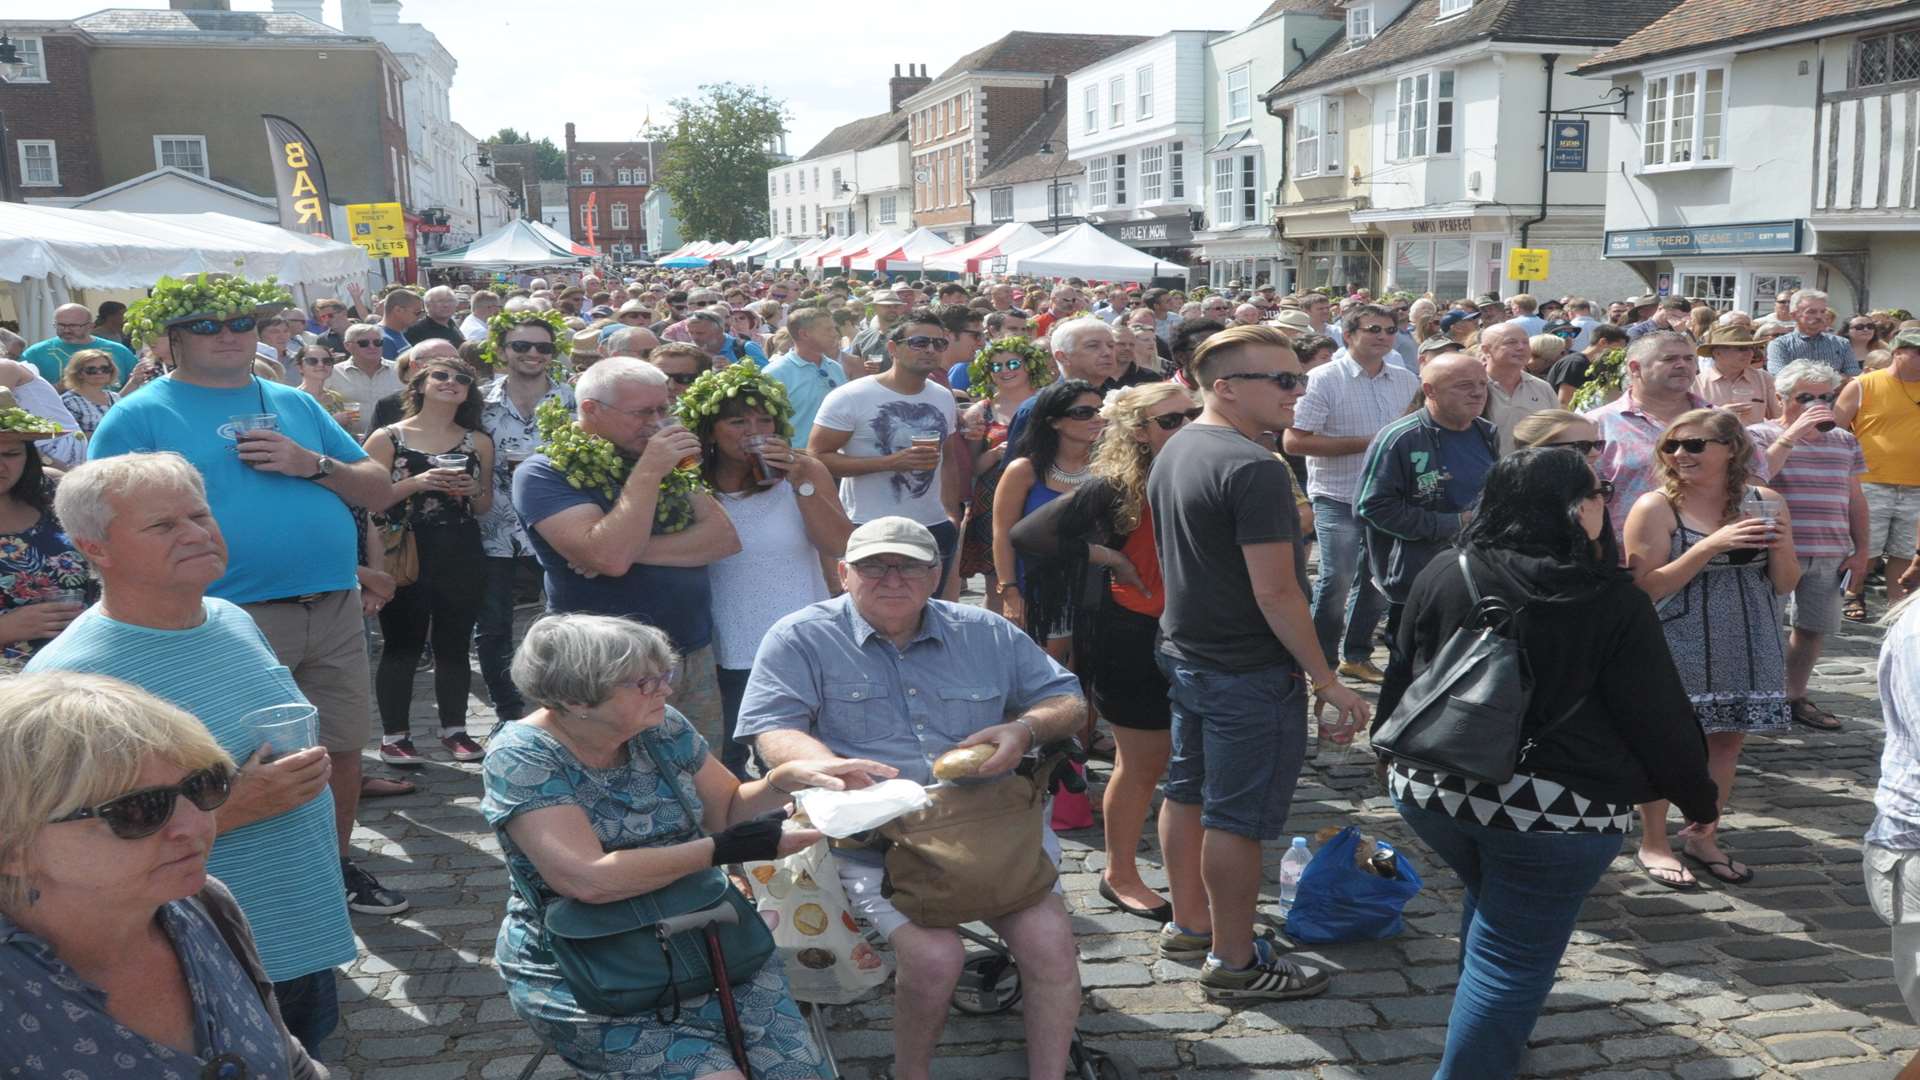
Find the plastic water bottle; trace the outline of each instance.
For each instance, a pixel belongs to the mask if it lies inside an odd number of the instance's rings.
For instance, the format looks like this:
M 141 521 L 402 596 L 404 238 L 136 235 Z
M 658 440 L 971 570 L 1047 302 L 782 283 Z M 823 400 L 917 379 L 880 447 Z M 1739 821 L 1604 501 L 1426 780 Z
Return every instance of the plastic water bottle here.
M 1295 901 L 1299 880 L 1312 857 L 1305 837 L 1295 835 L 1289 849 L 1282 858 L 1279 873 L 1280 898 L 1279 902 L 1283 913 L 1288 912 Z

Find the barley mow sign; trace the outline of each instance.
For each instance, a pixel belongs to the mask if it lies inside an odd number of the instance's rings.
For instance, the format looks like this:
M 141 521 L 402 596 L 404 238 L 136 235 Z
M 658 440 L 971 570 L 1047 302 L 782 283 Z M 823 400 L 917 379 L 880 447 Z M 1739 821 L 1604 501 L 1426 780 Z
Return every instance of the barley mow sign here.
M 1183 217 L 1141 222 L 1115 223 L 1102 224 L 1099 228 L 1115 239 L 1138 246 L 1166 247 L 1187 245 L 1192 241 L 1192 230 L 1187 220 Z

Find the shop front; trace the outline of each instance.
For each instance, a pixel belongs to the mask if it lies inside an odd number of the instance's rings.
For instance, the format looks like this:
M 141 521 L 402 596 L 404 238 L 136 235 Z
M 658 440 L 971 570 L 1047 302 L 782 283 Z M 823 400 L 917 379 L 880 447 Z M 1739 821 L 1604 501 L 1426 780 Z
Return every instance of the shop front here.
M 1812 234 L 1802 219 L 1699 227 L 1681 227 L 1606 231 L 1604 257 L 1632 265 L 1658 294 L 1696 298 L 1722 311 L 1741 310 L 1757 315 L 1772 313 L 1776 295 L 1807 287 L 1835 290 L 1834 305 L 1844 311 L 1854 306 L 1853 288 L 1840 287 L 1838 276 L 1823 274 L 1821 262 L 1811 254 Z
M 1346 294 L 1364 288 L 1377 295 L 1383 280 L 1381 239 L 1369 226 L 1356 226 L 1353 212 L 1365 205 L 1364 199 L 1342 198 L 1311 200 L 1276 207 L 1273 214 L 1283 237 L 1283 250 L 1296 268 L 1289 292 L 1328 289 Z
M 1097 227 L 1108 236 L 1169 262 L 1192 267 L 1198 259 L 1191 216 L 1182 210 L 1178 214 L 1159 216 L 1143 220 L 1101 222 Z
M 1378 228 L 1384 235 L 1386 291 L 1429 296 L 1442 304 L 1488 292 L 1505 293 L 1505 256 L 1511 243 L 1508 217 L 1455 214 L 1447 216 L 1416 216 L 1403 211 L 1372 211 L 1353 214 L 1354 221 Z

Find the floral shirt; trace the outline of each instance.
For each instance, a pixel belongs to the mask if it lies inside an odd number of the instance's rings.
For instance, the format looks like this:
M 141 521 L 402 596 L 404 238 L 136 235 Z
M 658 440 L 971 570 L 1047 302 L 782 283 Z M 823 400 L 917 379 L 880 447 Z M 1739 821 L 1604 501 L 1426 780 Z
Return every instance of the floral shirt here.
M 61 394 L 61 399 L 73 416 L 81 432 L 90 436 L 108 410 L 119 400 L 120 394 L 114 391 L 104 391 L 107 401 L 107 405 L 99 405 L 75 391 L 69 390 Z
M 50 512 L 44 512 L 37 522 L 21 533 L 0 533 L 0 613 L 43 601 L 62 590 L 89 590 L 89 601 L 94 597 L 88 563 Z M 0 643 L 0 671 L 16 672 L 46 640 Z
M 483 552 L 487 557 L 507 558 L 529 556 L 534 553 L 511 498 L 511 456 L 517 453 L 532 454 L 545 442 L 539 431 L 535 413 L 540 403 L 557 396 L 571 409 L 577 407 L 572 387 L 550 380 L 546 392 L 532 410 L 522 415 L 506 392 L 506 377 L 502 376 L 484 387 L 481 427 L 494 441 L 494 498 L 491 508 L 480 520 Z

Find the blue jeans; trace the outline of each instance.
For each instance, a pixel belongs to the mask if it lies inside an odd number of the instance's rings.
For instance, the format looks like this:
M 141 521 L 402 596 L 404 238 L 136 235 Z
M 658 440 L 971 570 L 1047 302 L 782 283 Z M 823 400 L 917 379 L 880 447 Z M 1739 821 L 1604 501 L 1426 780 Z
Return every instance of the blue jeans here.
M 317 1059 L 319 1045 L 337 1027 L 339 1018 L 337 986 L 334 969 L 328 968 L 285 981 L 273 983 L 274 995 L 288 1029 L 310 1055 Z
M 527 711 L 521 695 L 511 680 L 509 672 L 513 651 L 514 596 L 517 577 L 525 566 L 538 576 L 538 563 L 530 556 L 515 557 L 485 557 L 484 562 L 483 594 L 475 634 L 475 647 L 483 680 L 499 719 L 517 719 Z
M 1617 833 L 1526 833 L 1484 826 L 1395 800 L 1400 815 L 1420 838 L 1465 884 L 1461 929 L 1460 975 L 1449 1019 L 1444 1055 L 1434 1080 L 1492 1080 L 1514 1076 L 1586 897 L 1621 849 L 1625 836 Z
M 1364 525 L 1357 519 L 1352 504 L 1316 495 L 1311 499 L 1316 540 L 1319 546 L 1318 574 L 1313 585 L 1311 608 L 1317 637 L 1327 663 L 1336 664 L 1343 660 L 1365 660 L 1373 653 L 1372 635 L 1386 608 L 1385 598 L 1372 583 L 1365 557 Z
M 721 697 L 723 716 L 723 745 L 719 750 L 721 764 L 742 781 L 750 779 L 746 768 L 751 755 L 747 746 L 734 740 L 734 734 L 751 669 L 733 669 L 716 666 L 716 679 Z
M 1271 840 L 1282 837 L 1293 794 L 1306 754 L 1306 683 L 1290 662 L 1248 672 L 1229 672 L 1196 665 L 1156 652 L 1154 657 L 1170 686 L 1172 751 L 1163 791 L 1168 801 L 1201 807 L 1201 826 L 1257 840 Z

